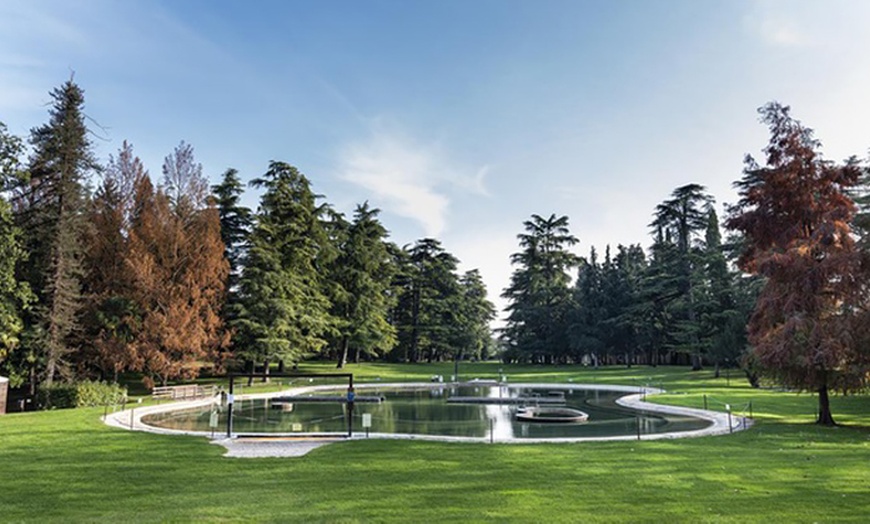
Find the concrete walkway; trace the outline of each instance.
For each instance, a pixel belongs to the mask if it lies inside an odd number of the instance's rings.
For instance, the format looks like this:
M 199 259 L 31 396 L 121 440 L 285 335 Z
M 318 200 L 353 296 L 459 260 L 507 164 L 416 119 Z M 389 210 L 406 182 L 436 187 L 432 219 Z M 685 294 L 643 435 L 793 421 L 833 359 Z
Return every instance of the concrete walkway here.
M 337 433 L 334 438 L 320 436 L 313 438 L 286 436 L 238 437 L 226 438 L 225 427 L 213 432 L 168 429 L 147 425 L 142 422 L 142 417 L 150 414 L 208 406 L 219 402 L 219 396 L 202 400 L 175 402 L 133 408 L 108 414 L 104 419 L 105 424 L 123 429 L 161 434 L 198 436 L 209 438 L 213 444 L 221 445 L 227 449 L 226 457 L 294 457 L 303 456 L 313 449 L 337 441 L 367 438 L 364 434 L 355 433 L 351 439 Z M 578 390 L 603 389 L 628 393 L 616 401 L 619 405 L 657 414 L 691 416 L 710 421 L 711 425 L 698 430 L 677 432 L 642 434 L 639 440 L 653 440 L 722 435 L 745 429 L 752 425 L 752 420 L 741 417 L 729 417 L 728 413 L 656 404 L 643 400 L 648 395 L 664 392 L 660 389 L 615 385 L 594 385 L 539 383 L 513 383 L 505 386 L 511 388 Z M 638 435 L 626 435 L 606 437 L 585 437 L 537 439 L 506 437 L 457 437 L 426 435 L 371 433 L 368 438 L 486 443 L 491 442 L 508 444 L 571 443 L 593 441 L 619 441 L 638 440 Z M 343 390 L 345 386 L 295 388 L 279 392 L 238 396 L 237 399 L 260 399 L 291 394 L 297 395 L 317 390 Z M 443 383 L 401 383 L 389 384 L 356 384 L 355 390 L 399 388 L 433 388 L 451 386 Z

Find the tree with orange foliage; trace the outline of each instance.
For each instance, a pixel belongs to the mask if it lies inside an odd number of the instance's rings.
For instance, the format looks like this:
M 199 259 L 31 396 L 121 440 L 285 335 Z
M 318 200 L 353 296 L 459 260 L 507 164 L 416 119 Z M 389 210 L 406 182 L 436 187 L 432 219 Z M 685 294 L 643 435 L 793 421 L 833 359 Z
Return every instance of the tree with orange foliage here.
M 788 107 L 772 102 L 759 109 L 761 121 L 770 127 L 771 139 L 765 150 L 767 164 L 760 166 L 750 155 L 745 158 L 744 177 L 735 184 L 740 194 L 740 201 L 732 210 L 725 226 L 745 234 L 744 250 L 737 263 L 743 270 L 767 278 L 749 325 L 749 339 L 755 359 L 764 372 L 790 387 L 817 393 L 819 402 L 818 424 L 835 425 L 829 402 L 829 390 L 851 391 L 860 388 L 865 384 L 868 357 L 861 347 L 862 329 L 860 320 L 864 282 L 862 254 L 856 247 L 850 226 L 856 208 L 846 192 L 859 181 L 860 170 L 853 160 L 839 166 L 822 158 L 819 141 L 813 137 L 813 132 L 791 117 Z
M 220 234 L 220 223 L 217 210 L 205 201 L 205 195 L 182 195 L 176 192 L 171 197 L 161 188 L 155 190 L 147 176 L 137 183 L 134 201 L 134 213 L 129 239 L 129 250 L 126 262 L 132 281 L 132 297 L 142 314 L 142 325 L 133 345 L 148 385 L 178 378 L 193 379 L 209 361 L 214 361 L 217 351 L 229 342 L 220 317 L 220 310 L 224 299 L 228 267 Z M 192 170 L 190 176 L 200 176 L 198 170 Z M 180 186 L 176 177 L 175 191 Z
M 83 365 L 87 367 L 97 366 L 104 377 L 109 376 L 116 381 L 119 372 L 136 367 L 137 363 L 130 344 L 141 319 L 136 305 L 130 298 L 130 277 L 126 263 L 129 236 L 132 217 L 134 188 L 147 174 L 141 160 L 133 154 L 132 145 L 124 141 L 117 157 L 111 156 L 90 204 L 88 215 L 90 226 L 85 236 L 85 261 L 86 275 L 83 289 L 87 304 L 84 325 L 87 348 Z

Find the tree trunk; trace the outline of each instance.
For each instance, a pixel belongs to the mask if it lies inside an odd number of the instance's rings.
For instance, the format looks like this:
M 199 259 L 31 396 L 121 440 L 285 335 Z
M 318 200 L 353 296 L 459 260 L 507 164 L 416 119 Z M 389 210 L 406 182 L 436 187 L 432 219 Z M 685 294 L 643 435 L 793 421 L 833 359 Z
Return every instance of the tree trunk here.
M 279 374 L 283 374 L 285 371 L 285 362 L 283 359 L 278 361 L 278 372 Z
M 253 361 L 252 360 L 248 360 L 247 362 L 246 360 L 246 368 L 249 373 L 247 387 L 251 387 L 253 383 L 253 374 L 255 370 L 255 366 Z
M 691 358 L 692 367 L 692 371 L 698 371 L 702 370 L 702 360 L 700 355 L 695 353 L 692 353 Z
M 356 347 L 354 351 L 354 362 L 357 364 L 361 363 L 360 362 L 360 356 L 361 352 L 359 348 L 360 347 Z
M 758 375 L 756 373 L 744 368 L 744 372 L 751 387 L 754 388 L 760 388 L 760 383 Z
M 720 379 L 720 364 L 718 361 L 715 363 L 714 370 L 714 378 L 718 379 L 719 377 Z
M 348 346 L 349 342 L 347 336 L 342 337 L 341 346 L 339 352 L 339 357 L 337 365 L 337 369 L 343 369 L 347 361 L 348 350 Z
M 262 380 L 263 383 L 268 383 L 269 381 L 270 361 L 266 360 L 264 363 L 263 379 Z
M 832 416 L 829 399 L 828 388 L 826 385 L 819 388 L 818 392 L 819 404 L 819 411 L 817 424 L 827 426 L 835 426 L 836 424 Z

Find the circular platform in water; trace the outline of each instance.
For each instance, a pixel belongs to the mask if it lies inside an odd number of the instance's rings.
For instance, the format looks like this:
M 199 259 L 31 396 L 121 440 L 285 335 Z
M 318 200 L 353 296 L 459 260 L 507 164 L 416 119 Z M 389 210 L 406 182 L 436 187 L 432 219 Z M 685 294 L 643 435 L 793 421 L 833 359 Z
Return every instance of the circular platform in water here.
M 517 421 L 543 423 L 573 423 L 586 422 L 588 418 L 588 414 L 579 410 L 565 407 L 542 407 L 529 407 L 518 410 L 516 417 Z

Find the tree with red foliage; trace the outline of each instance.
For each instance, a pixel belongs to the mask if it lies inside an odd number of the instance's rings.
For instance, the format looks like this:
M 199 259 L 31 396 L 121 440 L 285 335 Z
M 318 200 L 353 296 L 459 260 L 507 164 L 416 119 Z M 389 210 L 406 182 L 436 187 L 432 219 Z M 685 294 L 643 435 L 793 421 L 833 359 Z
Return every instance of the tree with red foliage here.
M 849 391 L 863 387 L 866 378 L 867 356 L 862 350 L 862 327 L 864 264 L 850 227 L 856 207 L 846 192 L 858 182 L 860 170 L 853 159 L 840 166 L 822 158 L 819 141 L 813 137 L 813 131 L 791 117 L 788 107 L 772 102 L 759 109 L 761 120 L 770 128 L 771 140 L 765 149 L 766 165 L 760 166 L 750 155 L 745 158 L 744 177 L 735 184 L 740 194 L 740 201 L 732 210 L 725 226 L 745 234 L 744 250 L 738 261 L 741 270 L 767 278 L 749 325 L 749 340 L 756 360 L 765 373 L 794 389 L 818 392 L 819 406 L 817 424 L 835 425 L 829 402 L 829 390 Z

